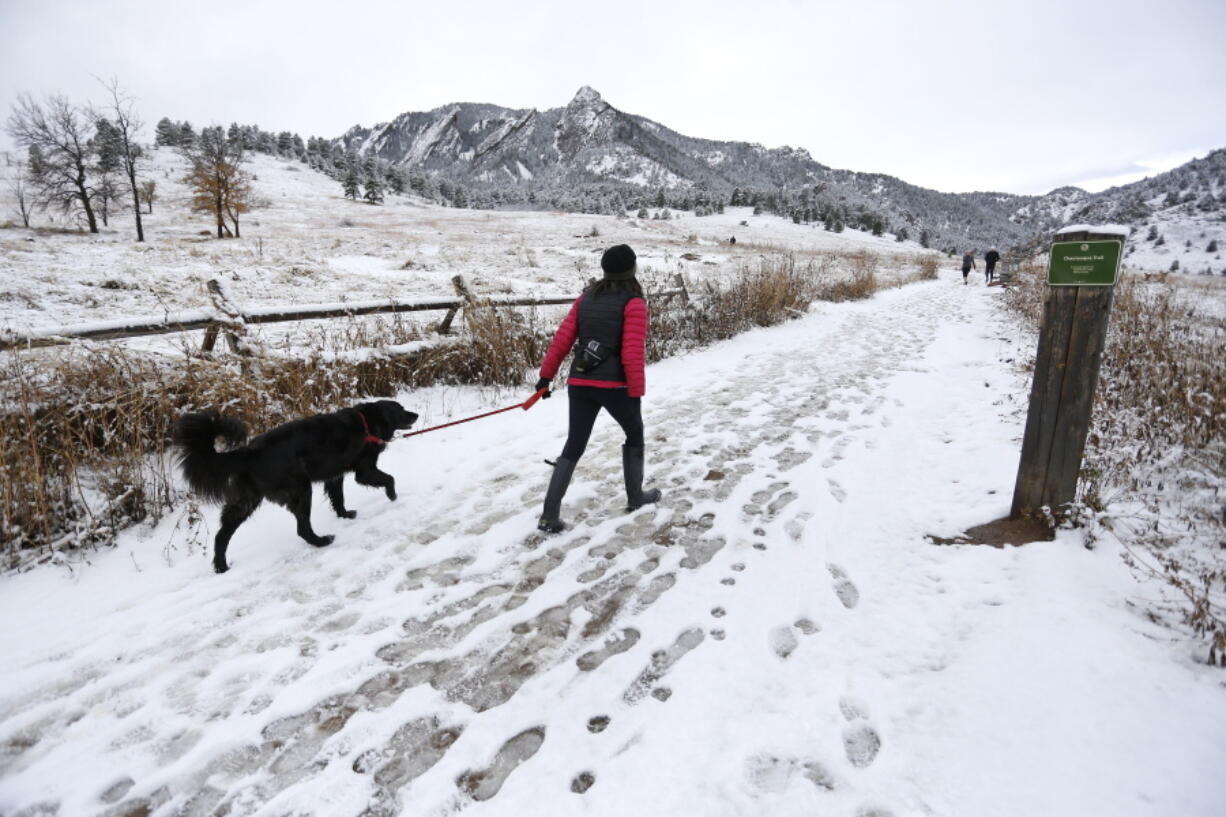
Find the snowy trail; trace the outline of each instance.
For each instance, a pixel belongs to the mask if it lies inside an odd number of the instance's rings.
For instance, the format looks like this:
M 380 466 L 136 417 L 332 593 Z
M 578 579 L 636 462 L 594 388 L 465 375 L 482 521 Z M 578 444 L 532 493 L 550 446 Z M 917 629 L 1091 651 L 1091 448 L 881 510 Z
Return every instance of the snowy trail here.
M 218 577 L 170 524 L 126 543 L 71 579 L 50 570 L 12 578 L 0 606 L 7 620 L 0 704 L 0 814 L 154 815 L 637 814 L 1210 814 L 1210 771 L 1226 758 L 1222 683 L 1179 662 L 1157 631 L 1124 607 L 1129 577 L 1111 552 L 1086 552 L 1070 539 L 1009 550 L 933 547 L 922 533 L 950 533 L 1006 513 L 1016 465 L 1025 384 L 1000 361 L 1013 347 L 996 324 L 994 293 L 945 279 L 881 294 L 865 304 L 823 305 L 806 318 L 651 367 L 647 400 L 648 482 L 665 490 L 660 506 L 625 515 L 616 427 L 602 419 L 562 509 L 572 528 L 555 538 L 532 533 L 548 473 L 539 460 L 560 450 L 565 424 L 565 398 L 543 402 L 534 412 L 397 443 L 381 462 L 399 480 L 400 502 L 350 487 L 357 521 L 336 520 L 317 497 L 315 529 L 338 536 L 324 551 L 301 545 L 284 510 L 264 507 L 234 538 L 231 573 Z M 1177 761 L 1151 748 L 1157 738 L 1181 741 Z M 157 555 L 168 539 L 179 544 L 167 561 Z M 1147 670 L 1141 682 L 1121 673 L 1140 664 Z

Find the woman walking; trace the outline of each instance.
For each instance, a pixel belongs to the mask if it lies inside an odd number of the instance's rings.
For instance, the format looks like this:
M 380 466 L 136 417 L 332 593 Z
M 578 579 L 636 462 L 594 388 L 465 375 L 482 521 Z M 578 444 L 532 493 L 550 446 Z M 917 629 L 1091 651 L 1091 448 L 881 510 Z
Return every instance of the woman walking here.
M 969 249 L 964 251 L 964 254 L 962 260 L 962 272 L 964 284 L 965 286 L 967 283 L 967 277 L 971 269 L 975 268 L 974 251 L 975 250 Z
M 589 285 L 575 302 L 554 337 L 541 366 L 537 390 L 548 387 L 573 346 L 575 354 L 568 380 L 569 414 L 568 437 L 549 484 L 537 529 L 554 534 L 566 528 L 560 517 L 560 506 L 576 466 L 585 449 L 598 414 L 603 407 L 619 424 L 627 437 L 622 448 L 624 479 L 629 511 L 660 499 L 659 490 L 643 491 L 644 441 L 640 401 L 645 391 L 644 356 L 648 322 L 647 306 L 636 276 L 636 254 L 624 243 L 607 249 L 600 260 L 604 278 Z

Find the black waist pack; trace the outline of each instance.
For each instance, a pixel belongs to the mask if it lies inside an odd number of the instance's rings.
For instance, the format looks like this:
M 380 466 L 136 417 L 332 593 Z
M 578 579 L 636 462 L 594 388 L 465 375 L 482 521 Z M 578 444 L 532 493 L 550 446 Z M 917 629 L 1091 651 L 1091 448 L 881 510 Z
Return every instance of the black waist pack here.
M 585 343 L 581 342 L 576 345 L 573 371 L 580 373 L 586 373 L 594 370 L 604 362 L 614 350 L 594 339 Z

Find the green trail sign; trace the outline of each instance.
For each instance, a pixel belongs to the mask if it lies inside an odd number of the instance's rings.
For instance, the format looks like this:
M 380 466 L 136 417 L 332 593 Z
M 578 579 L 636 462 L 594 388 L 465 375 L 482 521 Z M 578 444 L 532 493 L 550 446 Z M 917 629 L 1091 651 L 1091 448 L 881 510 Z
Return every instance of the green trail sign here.
M 1066 241 L 1053 243 L 1051 247 L 1048 276 L 1048 284 L 1054 286 L 1111 286 L 1116 283 L 1122 252 L 1122 240 L 1096 240 L 1092 241 Z

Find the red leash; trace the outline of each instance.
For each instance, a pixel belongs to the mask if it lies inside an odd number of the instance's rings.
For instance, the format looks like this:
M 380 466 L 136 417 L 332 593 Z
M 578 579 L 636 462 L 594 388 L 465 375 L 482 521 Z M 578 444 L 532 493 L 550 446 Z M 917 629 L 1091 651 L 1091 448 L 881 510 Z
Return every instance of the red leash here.
M 547 389 L 543 388 L 536 392 L 524 402 L 471 417 L 424 429 L 406 433 L 401 438 L 405 438 L 473 421 L 519 408 L 527 411 L 546 393 Z

